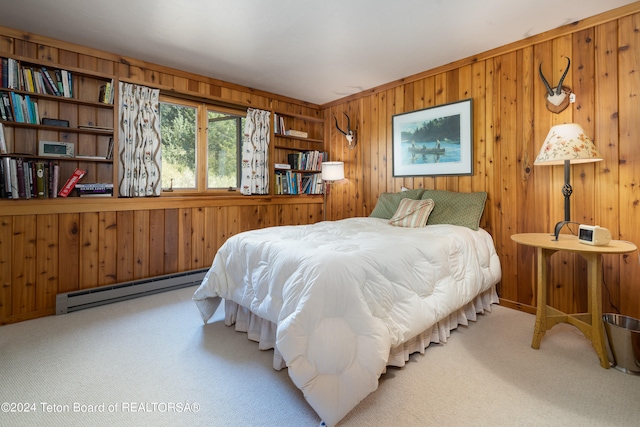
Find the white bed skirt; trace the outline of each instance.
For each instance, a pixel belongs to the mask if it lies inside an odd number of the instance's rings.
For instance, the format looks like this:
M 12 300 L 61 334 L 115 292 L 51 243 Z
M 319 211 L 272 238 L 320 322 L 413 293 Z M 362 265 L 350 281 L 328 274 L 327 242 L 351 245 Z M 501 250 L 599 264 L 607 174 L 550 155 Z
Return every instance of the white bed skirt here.
M 387 366 L 402 367 L 408 361 L 411 354 L 418 352 L 422 354 L 431 343 L 446 343 L 450 333 L 460 325 L 468 325 L 468 321 L 477 321 L 477 314 L 482 314 L 486 311 L 491 313 L 491 304 L 500 303 L 494 285 L 490 289 L 480 294 L 472 301 L 462 308 L 440 321 L 422 333 L 399 346 L 390 350 Z M 280 370 L 285 368 L 286 364 L 275 345 L 277 325 L 261 318 L 253 313 L 248 309 L 239 305 L 233 301 L 225 300 L 225 325 L 230 326 L 235 325 L 235 331 L 246 332 L 249 339 L 257 342 L 260 350 L 274 350 L 273 369 Z

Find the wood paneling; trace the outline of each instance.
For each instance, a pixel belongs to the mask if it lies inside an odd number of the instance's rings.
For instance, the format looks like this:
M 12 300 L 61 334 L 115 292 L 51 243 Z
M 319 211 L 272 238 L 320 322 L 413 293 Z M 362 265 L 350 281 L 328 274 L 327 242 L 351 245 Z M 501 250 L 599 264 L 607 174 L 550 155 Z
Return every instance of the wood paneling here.
M 12 322 L 54 313 L 56 294 L 205 267 L 210 265 L 217 250 L 228 237 L 242 231 L 274 225 L 291 225 L 317 222 L 322 215 L 322 204 L 317 202 L 296 204 L 287 199 L 285 204 L 253 204 L 238 206 L 213 206 L 177 209 L 151 209 L 114 212 L 95 212 L 4 216 L 0 217 L 0 324 Z
M 344 152 L 344 139 L 331 123 L 327 128 L 327 144 L 333 160 L 344 160 L 347 166 L 345 181 L 340 183 L 340 201 L 350 206 L 331 210 L 333 219 L 372 212 L 380 192 L 400 190 L 401 186 L 431 188 L 455 191 L 487 191 L 488 199 L 481 225 L 492 234 L 502 263 L 503 278 L 499 288 L 500 296 L 507 305 L 533 311 L 535 290 L 534 250 L 516 244 L 509 238 L 514 233 L 550 231 L 564 216 L 562 189 L 564 179 L 563 166 L 534 166 L 533 162 L 551 126 L 560 123 L 578 122 L 593 139 L 604 158 L 602 162 L 571 166 L 571 221 L 604 226 L 611 230 L 614 238 L 640 243 L 640 187 L 638 183 L 640 155 L 640 121 L 637 117 L 640 83 L 640 2 L 618 10 L 618 15 L 609 13 L 413 76 L 327 104 L 324 117 L 338 116 L 347 110 L 358 129 L 358 145 L 354 151 Z M 474 176 L 393 178 L 391 162 L 391 123 L 393 115 L 468 98 L 473 98 Z M 640 265 L 636 253 L 620 256 L 606 256 L 604 262 L 603 309 L 640 318 L 640 288 L 633 277 L 640 277 Z M 586 310 L 586 265 L 581 256 L 559 253 L 551 258 L 548 296 L 550 303 L 566 313 Z M 571 67 L 563 84 L 573 89 L 577 100 L 559 114 L 550 113 L 545 106 L 545 89 L 538 75 L 540 63 L 552 86 L 557 84 L 567 64 L 566 56 L 571 59 Z
M 303 224 L 316 222 L 322 218 L 322 197 L 316 196 L 295 198 L 247 197 L 226 194 L 222 196 L 95 200 L 67 199 L 0 201 L 0 324 L 53 314 L 57 294 L 205 267 L 210 265 L 217 250 L 227 238 L 242 231 L 274 225 Z M 4 53 L 53 62 L 65 66 L 104 73 L 118 79 L 144 84 L 191 99 L 239 107 L 272 108 L 300 115 L 323 117 L 320 106 L 153 64 L 6 28 L 0 28 L 0 57 Z M 113 111 L 101 111 L 72 104 L 42 101 L 38 104 L 44 115 L 68 119 L 74 127 L 78 120 L 98 125 L 113 122 Z M 95 155 L 107 145 L 108 137 L 70 133 L 59 136 L 77 144 L 79 154 Z M 98 90 L 94 82 L 79 77 L 74 91 L 80 99 L 93 99 Z M 99 164 L 90 164 L 88 179 L 98 182 L 112 180 L 111 169 Z M 13 149 L 13 137 L 34 141 L 32 129 L 19 128 L 8 137 L 8 146 Z M 64 166 L 60 175 L 67 176 L 73 171 Z

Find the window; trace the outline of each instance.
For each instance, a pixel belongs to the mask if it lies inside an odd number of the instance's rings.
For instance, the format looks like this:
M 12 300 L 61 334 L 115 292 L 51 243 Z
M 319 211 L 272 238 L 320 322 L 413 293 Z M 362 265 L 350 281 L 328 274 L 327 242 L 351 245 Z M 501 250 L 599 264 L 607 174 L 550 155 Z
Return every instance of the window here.
M 207 146 L 207 161 L 208 165 L 207 172 L 207 188 L 211 189 L 220 188 L 235 188 L 239 187 L 240 179 L 241 144 L 244 127 L 245 117 L 238 115 L 209 110 L 207 112 L 208 131 Z
M 162 146 L 162 186 L 164 190 L 170 189 L 181 192 L 204 192 L 209 190 L 234 189 L 239 188 L 242 138 L 246 112 L 230 110 L 223 108 L 180 99 L 162 96 L 160 100 L 160 110 Z

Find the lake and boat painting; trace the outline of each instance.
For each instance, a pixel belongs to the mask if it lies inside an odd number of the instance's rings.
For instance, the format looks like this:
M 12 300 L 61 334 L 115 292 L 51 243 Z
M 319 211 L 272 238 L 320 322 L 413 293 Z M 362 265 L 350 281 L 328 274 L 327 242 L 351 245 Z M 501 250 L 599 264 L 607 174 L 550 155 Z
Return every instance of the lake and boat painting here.
M 394 176 L 453 175 L 466 175 L 472 173 L 471 108 L 471 99 L 426 109 L 397 115 L 393 117 L 393 162 Z

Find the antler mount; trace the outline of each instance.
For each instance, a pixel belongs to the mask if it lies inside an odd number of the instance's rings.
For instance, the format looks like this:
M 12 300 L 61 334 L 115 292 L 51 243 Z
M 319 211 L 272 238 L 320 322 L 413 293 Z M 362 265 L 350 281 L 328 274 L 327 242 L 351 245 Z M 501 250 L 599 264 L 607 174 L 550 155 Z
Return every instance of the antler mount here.
M 343 112 L 347 119 L 347 131 L 343 131 L 339 126 L 337 118 L 334 116 L 335 123 L 337 130 L 345 136 L 347 140 L 349 149 L 354 149 L 357 143 L 356 138 L 356 132 L 351 129 L 350 119 L 346 112 Z

